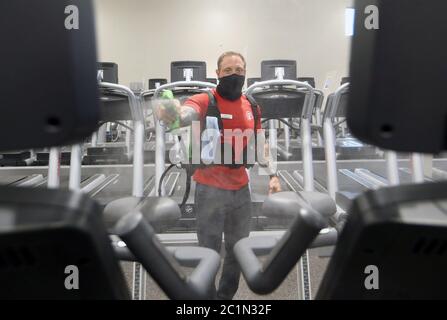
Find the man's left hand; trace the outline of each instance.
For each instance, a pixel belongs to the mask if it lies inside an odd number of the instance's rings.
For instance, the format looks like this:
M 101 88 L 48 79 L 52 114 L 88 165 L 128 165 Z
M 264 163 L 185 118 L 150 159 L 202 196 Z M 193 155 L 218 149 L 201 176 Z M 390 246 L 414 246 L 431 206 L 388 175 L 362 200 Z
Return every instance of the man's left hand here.
M 270 178 L 269 187 L 269 195 L 271 195 L 275 193 L 281 192 L 281 186 L 280 182 L 279 177 L 275 176 Z

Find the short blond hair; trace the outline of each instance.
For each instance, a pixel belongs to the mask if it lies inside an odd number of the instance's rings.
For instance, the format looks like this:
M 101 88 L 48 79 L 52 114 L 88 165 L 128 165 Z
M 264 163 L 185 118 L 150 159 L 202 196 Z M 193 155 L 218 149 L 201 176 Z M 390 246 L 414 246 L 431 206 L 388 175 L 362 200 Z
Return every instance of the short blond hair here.
M 246 68 L 246 61 L 243 55 L 237 52 L 233 51 L 229 51 L 224 53 L 219 57 L 217 64 L 218 68 L 219 71 L 222 62 L 225 57 L 232 56 L 237 56 L 241 58 L 244 64 L 244 68 Z

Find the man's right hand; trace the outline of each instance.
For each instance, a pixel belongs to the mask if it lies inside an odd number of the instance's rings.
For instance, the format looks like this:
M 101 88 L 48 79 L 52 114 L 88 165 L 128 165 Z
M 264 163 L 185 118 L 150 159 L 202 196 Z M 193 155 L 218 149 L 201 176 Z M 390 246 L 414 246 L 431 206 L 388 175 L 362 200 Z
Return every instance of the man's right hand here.
M 176 99 L 171 99 L 173 100 L 168 100 L 160 102 L 158 105 L 156 109 L 156 115 L 158 120 L 169 126 L 170 125 L 176 121 L 180 116 L 181 112 L 181 106 L 180 101 Z

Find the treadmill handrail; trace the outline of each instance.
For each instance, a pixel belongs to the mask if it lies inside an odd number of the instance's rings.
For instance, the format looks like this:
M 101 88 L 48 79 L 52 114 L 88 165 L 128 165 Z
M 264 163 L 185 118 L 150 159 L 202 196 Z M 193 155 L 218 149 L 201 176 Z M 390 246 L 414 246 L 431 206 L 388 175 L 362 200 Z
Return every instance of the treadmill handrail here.
M 193 88 L 191 87 L 211 88 L 215 88 L 218 86 L 214 84 L 206 82 L 196 81 L 179 81 L 177 82 L 169 83 L 161 86 L 154 90 L 151 90 L 145 91 L 141 93 L 141 97 L 144 97 L 148 95 L 153 95 L 154 99 L 158 97 L 158 96 L 163 90 L 167 90 L 178 87 Z
M 319 102 L 317 103 L 312 104 L 312 107 L 315 107 L 317 110 L 317 108 L 321 110 L 325 96 L 323 91 L 318 89 L 314 89 L 314 93 L 315 99 Z M 316 109 L 312 110 L 313 111 Z
M 100 82 L 99 85 L 101 88 L 108 89 L 112 89 L 120 92 L 124 94 L 128 97 L 131 114 L 134 121 L 143 121 L 144 124 L 144 118 L 143 109 L 139 99 L 137 97 L 131 89 L 125 86 L 112 83 L 102 82 Z
M 297 87 L 296 90 L 303 89 L 307 89 L 308 91 L 306 94 L 305 100 L 302 113 L 302 118 L 307 119 L 312 118 L 312 109 L 315 89 L 310 85 L 306 82 L 302 82 L 293 80 L 267 80 L 269 81 L 258 82 L 249 87 L 246 91 L 245 94 L 250 96 L 254 93 L 256 89 L 265 89 L 265 87 L 277 86 L 281 86 L 292 85 Z
M 315 113 L 316 114 L 317 109 L 321 112 L 321 107 L 322 107 L 325 96 L 323 91 L 318 89 L 314 89 L 311 102 L 310 105 L 310 116 L 311 118 L 314 114 Z M 322 127 L 321 122 L 322 122 L 321 117 L 321 113 L 320 114 L 320 118 L 318 119 L 317 120 L 317 126 L 319 121 L 320 122 L 319 126 Z
M 325 118 L 328 118 L 333 119 L 335 116 L 337 112 L 340 103 L 341 97 L 345 93 L 349 92 L 350 83 L 345 83 L 336 90 L 333 97 L 332 102 L 329 106 L 328 105 L 329 109 L 325 113 Z

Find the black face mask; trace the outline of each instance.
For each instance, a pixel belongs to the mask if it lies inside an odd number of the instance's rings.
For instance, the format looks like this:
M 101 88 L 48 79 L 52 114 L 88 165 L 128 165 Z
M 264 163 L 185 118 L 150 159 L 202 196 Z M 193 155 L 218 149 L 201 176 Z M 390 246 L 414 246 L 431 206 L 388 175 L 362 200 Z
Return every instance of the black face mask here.
M 233 75 L 227 76 L 219 79 L 219 84 L 217 87 L 217 93 L 224 98 L 229 100 L 234 101 L 240 98 L 242 94 L 242 89 L 244 85 L 245 81 L 245 76 L 238 75 L 234 73 Z

